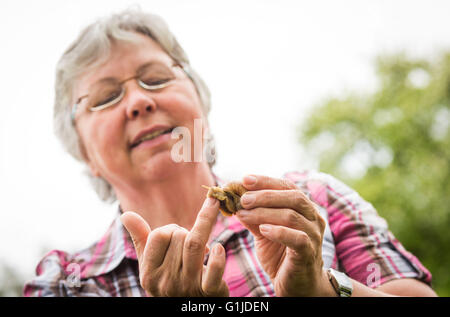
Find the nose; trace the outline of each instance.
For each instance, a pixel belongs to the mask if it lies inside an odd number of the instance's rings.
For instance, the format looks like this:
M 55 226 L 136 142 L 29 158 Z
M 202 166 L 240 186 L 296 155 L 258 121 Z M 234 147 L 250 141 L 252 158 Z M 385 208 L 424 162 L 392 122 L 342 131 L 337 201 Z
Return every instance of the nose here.
M 128 85 L 128 92 L 125 97 L 126 107 L 126 114 L 129 119 L 133 120 L 139 117 L 145 116 L 155 111 L 157 107 L 156 108 L 156 103 L 154 99 L 150 96 L 152 92 L 144 91 L 140 86 L 136 85 Z
M 135 119 L 145 114 L 152 113 L 155 108 L 154 106 L 149 104 L 145 105 L 141 103 L 138 104 L 140 105 L 136 104 L 133 107 L 129 107 L 127 115 L 129 119 Z

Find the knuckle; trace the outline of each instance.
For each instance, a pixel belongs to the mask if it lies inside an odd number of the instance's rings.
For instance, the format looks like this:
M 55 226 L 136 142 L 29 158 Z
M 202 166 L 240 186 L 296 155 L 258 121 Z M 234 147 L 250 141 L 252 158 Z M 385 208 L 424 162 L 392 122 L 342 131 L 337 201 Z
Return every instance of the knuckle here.
M 147 282 L 148 280 L 145 274 L 140 274 L 140 283 L 141 287 L 145 290 L 150 291 L 149 288 L 149 283 Z
M 308 198 L 307 199 L 307 200 L 309 207 L 311 211 L 311 217 L 312 217 L 311 221 L 315 221 L 322 216 L 320 214 L 319 211 L 319 207 L 316 203 L 312 201 Z
M 300 216 L 296 211 L 292 210 L 287 210 L 289 211 L 285 213 L 285 221 L 289 224 L 293 225 L 294 224 L 298 224 L 300 220 Z
M 202 222 L 208 222 L 212 221 L 213 216 L 212 218 L 210 214 L 211 213 L 205 212 L 199 212 L 197 216 L 197 220 L 201 221 Z
M 296 197 L 302 200 L 303 202 L 306 198 L 307 200 L 307 197 L 303 191 L 298 189 L 294 189 L 296 190 L 292 190 L 296 193 Z
M 170 230 L 171 232 L 176 231 L 182 228 L 178 225 L 174 223 L 170 223 L 172 224 L 168 224 L 167 226 Z
M 325 219 L 319 214 L 318 214 L 316 218 L 317 218 L 318 223 L 321 234 L 322 233 L 325 231 L 326 223 Z
M 305 197 L 303 193 L 299 191 L 295 191 L 295 192 L 293 195 L 292 200 L 294 205 L 301 209 L 303 209 L 306 204 L 305 203 Z
M 152 238 L 158 241 L 164 241 L 170 238 L 170 234 L 167 233 L 167 229 L 169 229 L 171 225 L 166 225 L 166 226 L 156 228 L 156 229 L 154 230 L 149 234 L 153 237 Z
M 304 214 L 307 219 L 311 221 L 315 221 L 317 218 L 318 213 L 316 205 L 302 192 L 300 191 L 296 191 L 295 200 L 295 205 L 299 207 L 299 209 L 300 209 L 306 213 Z
M 290 180 L 286 179 L 282 179 L 282 183 L 283 187 L 288 188 L 290 188 L 293 189 L 298 187 Z
M 307 197 L 303 192 L 299 190 L 295 190 L 294 199 L 293 197 L 295 204 L 296 204 L 302 207 L 307 204 Z
M 187 237 L 185 241 L 185 246 L 184 246 L 187 250 L 195 252 L 203 251 L 204 246 L 203 245 L 202 241 L 198 236 L 194 235 L 191 235 Z
M 310 235 L 311 236 L 311 240 L 317 243 L 321 243 L 322 237 L 322 236 L 319 231 L 314 230 Z
M 302 249 L 306 247 L 308 243 L 309 238 L 307 234 L 306 233 L 302 231 L 298 231 L 295 238 L 295 245 L 300 249 Z
M 176 240 L 175 241 L 186 239 L 185 238 L 187 234 L 187 231 L 180 227 L 174 230 L 172 236 L 172 240 Z

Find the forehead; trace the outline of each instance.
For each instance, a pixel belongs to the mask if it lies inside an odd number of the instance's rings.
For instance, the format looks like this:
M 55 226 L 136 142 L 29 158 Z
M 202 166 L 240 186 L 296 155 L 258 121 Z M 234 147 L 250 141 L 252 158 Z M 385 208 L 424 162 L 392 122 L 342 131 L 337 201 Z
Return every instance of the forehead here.
M 171 57 L 162 49 L 160 45 L 148 36 L 137 34 L 138 42 L 113 41 L 111 46 L 109 58 L 103 63 L 88 72 L 81 75 L 78 79 L 74 89 L 74 95 L 79 96 L 80 92 L 84 92 L 93 84 L 104 78 L 113 78 L 122 79 L 127 77 L 134 76 L 139 67 L 150 62 L 157 62 L 169 65 L 172 61 Z

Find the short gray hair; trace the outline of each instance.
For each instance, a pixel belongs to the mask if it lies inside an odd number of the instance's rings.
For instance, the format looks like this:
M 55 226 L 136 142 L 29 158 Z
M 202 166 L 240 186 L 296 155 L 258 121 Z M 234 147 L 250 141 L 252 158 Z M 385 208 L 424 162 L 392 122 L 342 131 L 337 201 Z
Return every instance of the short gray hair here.
M 82 30 L 77 38 L 63 54 L 56 66 L 55 97 L 54 104 L 54 130 L 56 135 L 60 140 L 64 148 L 78 161 L 84 162 L 79 136 L 71 120 L 71 103 L 74 84 L 79 76 L 104 62 L 108 59 L 113 40 L 129 42 L 135 42 L 137 33 L 148 36 L 160 45 L 165 52 L 175 61 L 181 65 L 188 67 L 190 76 L 197 90 L 205 117 L 209 114 L 211 105 L 209 89 L 201 78 L 191 67 L 186 54 L 162 18 L 156 15 L 144 12 L 137 6 L 112 15 L 99 19 Z M 100 177 L 94 177 L 87 168 L 86 173 L 101 200 L 112 203 L 117 199 L 112 187 L 107 181 Z M 213 136 L 209 134 L 209 146 L 214 146 Z M 210 167 L 214 166 L 215 160 L 209 163 Z M 215 148 L 211 151 L 215 154 Z

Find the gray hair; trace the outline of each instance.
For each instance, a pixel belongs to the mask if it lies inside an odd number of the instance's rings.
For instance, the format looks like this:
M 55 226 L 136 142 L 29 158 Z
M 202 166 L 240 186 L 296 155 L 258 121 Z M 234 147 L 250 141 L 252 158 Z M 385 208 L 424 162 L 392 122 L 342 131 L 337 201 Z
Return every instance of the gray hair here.
M 56 135 L 60 140 L 65 150 L 69 152 L 78 161 L 84 162 L 79 135 L 71 121 L 71 103 L 74 84 L 80 75 L 97 67 L 108 59 L 113 41 L 136 42 L 136 33 L 144 34 L 159 44 L 172 59 L 189 70 L 190 77 L 197 90 L 205 117 L 207 117 L 211 106 L 209 89 L 201 78 L 191 67 L 186 54 L 162 18 L 156 15 L 142 12 L 137 6 L 100 19 L 84 28 L 76 39 L 63 54 L 56 66 L 55 97 L 54 104 L 54 130 Z M 102 201 L 113 203 L 117 198 L 112 187 L 103 177 L 94 177 L 86 167 L 85 173 L 90 179 L 91 183 Z M 214 147 L 213 137 L 210 133 L 208 146 Z M 214 165 L 215 161 L 209 162 L 210 168 Z M 216 155 L 215 149 L 208 149 Z

